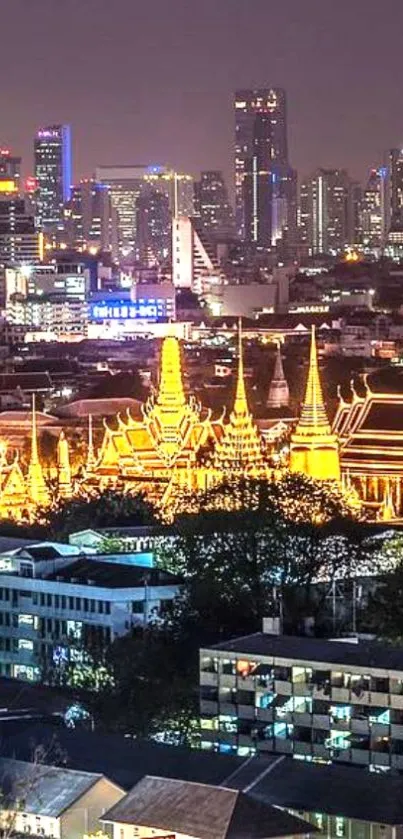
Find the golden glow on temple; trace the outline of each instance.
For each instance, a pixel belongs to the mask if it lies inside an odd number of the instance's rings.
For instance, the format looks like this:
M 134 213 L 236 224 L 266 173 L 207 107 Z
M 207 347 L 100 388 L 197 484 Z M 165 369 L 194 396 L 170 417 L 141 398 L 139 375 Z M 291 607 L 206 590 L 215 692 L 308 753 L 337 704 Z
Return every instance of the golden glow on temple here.
M 314 326 L 312 326 L 309 368 L 305 396 L 299 420 L 295 432 L 291 435 L 290 456 L 290 471 L 303 473 L 315 479 L 336 481 L 340 482 L 340 470 L 339 451 L 337 437 L 332 433 L 324 403 L 320 379 Z
M 278 467 L 276 473 L 249 407 L 245 383 L 241 327 L 239 330 L 237 382 L 233 406 L 227 421 L 224 414 L 215 418 L 193 397 L 186 394 L 182 376 L 180 343 L 175 337 L 164 338 L 162 346 L 158 389 L 142 407 L 141 416 L 133 417 L 129 411 L 104 424 L 104 435 L 99 451 L 94 448 L 92 416 L 89 417 L 86 461 L 80 477 L 73 474 L 67 438 L 62 430 L 57 445 L 56 482 L 49 483 L 41 459 L 38 438 L 35 398 L 32 405 L 31 449 L 28 468 L 25 475 L 17 457 L 11 460 L 5 444 L 0 442 L 0 517 L 24 521 L 35 520 L 60 500 L 86 496 L 107 489 L 125 493 L 143 492 L 162 512 L 173 512 L 178 495 L 189 499 L 192 493 L 230 484 L 233 478 L 250 477 L 269 479 L 281 473 Z M 312 328 L 308 376 L 299 420 L 290 440 L 289 469 L 314 479 L 334 482 L 339 485 L 349 503 L 357 508 L 362 506 L 373 520 L 388 521 L 403 518 L 403 394 L 373 393 L 365 382 L 365 395 L 358 395 L 353 386 L 350 401 L 339 395 L 339 403 L 332 427 L 329 422 L 322 393 L 314 328 Z M 282 382 L 284 374 L 278 353 L 274 378 Z

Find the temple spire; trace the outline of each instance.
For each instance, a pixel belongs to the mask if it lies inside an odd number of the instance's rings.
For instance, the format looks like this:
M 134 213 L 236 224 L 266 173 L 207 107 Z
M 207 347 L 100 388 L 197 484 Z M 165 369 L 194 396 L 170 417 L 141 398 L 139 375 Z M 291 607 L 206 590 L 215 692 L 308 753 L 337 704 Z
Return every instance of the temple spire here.
M 35 394 L 32 395 L 32 420 L 31 443 L 31 454 L 28 472 L 28 484 L 30 500 L 36 505 L 40 506 L 44 506 L 48 505 L 50 500 L 49 493 L 45 480 L 42 467 L 39 456 L 38 447 L 37 423 Z
M 262 442 L 258 430 L 255 425 L 248 406 L 244 377 L 241 321 L 239 321 L 238 346 L 238 366 L 236 390 L 234 404 L 228 423 L 224 428 L 223 438 L 216 443 L 215 458 L 216 467 L 229 475 L 233 473 L 248 474 L 263 474 L 266 470 L 262 448 Z
M 184 391 L 181 367 L 179 342 L 175 337 L 169 336 L 164 339 L 162 346 L 161 359 L 161 370 L 158 394 L 157 399 L 157 403 L 160 407 L 177 410 L 180 407 L 185 405 L 186 400 Z
M 244 377 L 243 351 L 242 340 L 242 321 L 239 317 L 238 326 L 238 366 L 237 379 L 236 392 L 234 406 L 234 412 L 236 415 L 249 414 Z
M 310 436 L 311 434 L 320 435 L 320 434 L 327 435 L 331 433 L 331 430 L 324 403 L 320 379 L 317 352 L 315 332 L 315 326 L 312 324 L 311 336 L 309 370 L 304 400 L 296 432 L 298 434 Z
M 63 430 L 62 430 L 59 437 L 57 449 L 58 481 L 58 490 L 60 498 L 72 498 L 73 492 L 70 459 L 68 442 L 66 438 Z
M 338 439 L 332 432 L 327 416 L 323 398 L 319 372 L 314 326 L 312 326 L 309 369 L 304 400 L 299 421 L 290 441 L 290 470 L 294 472 L 300 472 L 314 479 L 340 481 L 340 465 Z
M 278 345 L 276 355 L 274 370 L 270 385 L 268 396 L 266 404 L 268 408 L 278 409 L 289 405 L 289 389 L 287 381 L 285 377 L 282 361 L 280 345 Z

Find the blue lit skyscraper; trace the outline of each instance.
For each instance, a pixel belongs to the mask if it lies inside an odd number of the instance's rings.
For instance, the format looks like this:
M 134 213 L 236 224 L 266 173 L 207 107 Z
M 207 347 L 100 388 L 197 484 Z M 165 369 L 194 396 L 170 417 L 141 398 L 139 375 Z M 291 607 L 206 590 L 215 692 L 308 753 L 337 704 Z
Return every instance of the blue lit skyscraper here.
M 39 129 L 35 137 L 34 152 L 35 176 L 37 180 L 36 209 L 36 221 L 38 228 L 46 232 L 55 232 L 63 226 L 63 205 L 70 199 L 72 178 L 71 130 L 69 125 L 54 125 Z

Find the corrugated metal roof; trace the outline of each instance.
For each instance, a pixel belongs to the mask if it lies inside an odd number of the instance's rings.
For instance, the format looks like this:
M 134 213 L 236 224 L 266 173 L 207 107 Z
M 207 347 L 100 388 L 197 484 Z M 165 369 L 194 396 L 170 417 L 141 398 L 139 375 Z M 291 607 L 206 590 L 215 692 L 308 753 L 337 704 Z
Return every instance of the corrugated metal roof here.
M 264 839 L 310 833 L 315 831 L 307 823 L 249 795 L 232 789 L 151 776 L 147 776 L 139 783 L 102 818 L 105 822 L 124 823 L 170 831 L 204 839 Z
M 3 809 L 12 809 L 17 799 L 22 803 L 23 812 L 52 817 L 57 817 L 96 783 L 103 776 L 98 774 L 72 770 L 41 764 L 31 763 L 5 758 L 0 758 L 0 784 L 4 797 L 2 805 Z

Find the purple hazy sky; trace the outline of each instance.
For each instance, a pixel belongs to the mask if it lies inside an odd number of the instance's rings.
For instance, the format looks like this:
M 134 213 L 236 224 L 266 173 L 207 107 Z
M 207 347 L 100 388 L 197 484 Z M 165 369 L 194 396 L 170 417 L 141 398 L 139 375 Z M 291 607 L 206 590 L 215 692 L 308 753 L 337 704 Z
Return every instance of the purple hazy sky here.
M 0 110 L 1 116 L 0 141 L 23 155 L 25 173 L 32 172 L 32 137 L 38 125 L 64 121 L 73 124 L 75 177 L 90 174 L 98 163 L 167 163 L 181 170 L 197 174 L 202 168 L 222 168 L 232 180 L 233 119 L 232 94 L 237 87 L 278 85 L 287 89 L 291 161 L 303 176 L 318 165 L 347 167 L 355 177 L 364 178 L 367 168 L 380 162 L 389 146 L 403 144 L 403 63 L 402 58 L 403 0 L 209 0 L 0 0 Z

